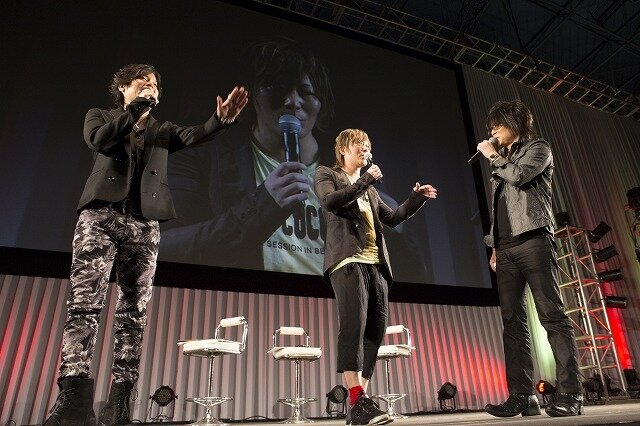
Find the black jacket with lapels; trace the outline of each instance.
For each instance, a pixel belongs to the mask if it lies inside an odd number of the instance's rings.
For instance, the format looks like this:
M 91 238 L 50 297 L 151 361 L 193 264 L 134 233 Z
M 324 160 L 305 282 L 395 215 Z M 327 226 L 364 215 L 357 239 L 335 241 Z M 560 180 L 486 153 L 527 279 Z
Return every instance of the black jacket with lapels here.
M 362 251 L 366 243 L 366 225 L 356 200 L 366 192 L 370 201 L 380 258 L 384 266 L 382 272 L 388 282 L 392 283 L 392 272 L 383 231 L 383 224 L 393 228 L 416 213 L 428 198 L 412 190 L 408 198 L 395 210 L 390 207 L 382 201 L 377 191 L 373 186 L 375 179 L 368 173 L 364 173 L 353 185 L 349 181 L 347 175 L 342 169 L 336 166 L 332 168 L 321 166 L 316 170 L 315 181 L 316 192 L 322 207 L 322 215 L 326 225 L 325 252 L 323 269 L 325 281 L 329 281 L 329 271 L 341 261 Z
M 87 112 L 84 125 L 84 140 L 94 152 L 94 163 L 78 205 L 78 212 L 94 200 L 113 202 L 122 201 L 130 192 L 134 169 L 133 153 L 129 139 L 134 121 L 130 113 L 121 108 L 108 111 L 95 108 Z M 214 114 L 203 125 L 183 127 L 169 122 L 160 123 L 151 116 L 148 117 L 144 134 L 144 145 L 140 184 L 140 207 L 144 218 L 162 221 L 172 219 L 176 216 L 168 185 L 167 172 L 168 155 L 185 147 L 208 141 L 217 135 L 228 126 L 222 124 Z

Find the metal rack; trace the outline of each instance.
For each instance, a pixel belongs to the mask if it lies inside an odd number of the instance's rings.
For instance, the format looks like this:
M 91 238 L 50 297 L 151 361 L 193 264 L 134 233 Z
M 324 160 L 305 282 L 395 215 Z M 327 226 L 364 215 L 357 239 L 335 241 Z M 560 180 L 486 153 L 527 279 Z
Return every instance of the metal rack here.
M 558 244 L 557 258 L 559 269 L 559 286 L 566 313 L 573 324 L 576 335 L 579 368 L 583 374 L 590 371 L 602 378 L 603 393 L 605 401 L 611 398 L 605 379 L 605 374 L 611 377 L 611 373 L 615 374 L 621 387 L 621 395 L 628 399 L 628 393 L 616 349 L 600 285 L 601 281 L 595 266 L 594 256 L 588 238 L 588 232 L 582 228 L 571 226 L 564 226 L 556 231 L 554 235 Z
M 449 60 L 517 81 L 527 86 L 541 89 L 606 112 L 640 120 L 640 102 L 638 97 L 621 89 L 608 85 L 526 54 L 481 39 L 462 32 L 369 0 L 252 0 L 265 5 L 287 11 L 358 33 L 365 34 L 401 46 Z M 474 14 L 461 18 L 461 30 L 473 25 Z M 480 8 L 482 4 L 469 4 L 474 8 Z M 565 16 L 567 11 L 557 11 Z

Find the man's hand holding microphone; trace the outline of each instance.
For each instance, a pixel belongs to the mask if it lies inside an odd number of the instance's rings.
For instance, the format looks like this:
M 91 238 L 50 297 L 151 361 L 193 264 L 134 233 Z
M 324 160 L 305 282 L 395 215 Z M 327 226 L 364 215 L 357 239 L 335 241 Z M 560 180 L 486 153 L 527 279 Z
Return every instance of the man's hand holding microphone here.
M 139 120 L 158 104 L 158 100 L 155 96 L 153 89 L 148 87 L 144 87 L 140 92 L 136 98 L 128 105 L 128 109 L 134 120 Z
M 272 197 L 281 208 L 291 208 L 308 199 L 311 184 L 308 177 L 302 172 L 307 166 L 300 162 L 300 141 L 301 123 L 299 119 L 293 115 L 289 114 L 284 114 L 279 119 L 278 125 L 282 133 L 282 138 L 284 149 L 285 161 L 278 166 L 275 170 L 268 174 L 264 182 L 265 187 Z

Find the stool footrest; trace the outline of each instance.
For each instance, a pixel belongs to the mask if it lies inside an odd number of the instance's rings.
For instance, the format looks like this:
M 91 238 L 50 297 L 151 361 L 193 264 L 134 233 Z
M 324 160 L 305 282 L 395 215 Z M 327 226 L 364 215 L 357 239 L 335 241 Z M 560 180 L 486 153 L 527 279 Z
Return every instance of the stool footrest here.
M 391 417 L 395 419 L 402 419 L 408 417 L 400 414 L 395 411 L 395 403 L 406 396 L 408 394 L 383 394 L 381 395 L 377 395 L 374 397 L 384 400 L 387 404 L 387 414 Z
M 299 407 L 309 402 L 317 401 L 317 399 L 313 398 L 281 398 L 283 399 L 278 399 L 278 402 L 294 407 Z
M 189 402 L 193 402 L 200 405 L 210 408 L 233 399 L 232 397 L 195 397 L 193 398 L 187 398 L 186 401 Z
M 392 400 L 396 401 L 403 398 L 407 396 L 407 394 L 384 394 L 380 395 L 376 395 L 375 397 L 382 399 L 388 402 Z

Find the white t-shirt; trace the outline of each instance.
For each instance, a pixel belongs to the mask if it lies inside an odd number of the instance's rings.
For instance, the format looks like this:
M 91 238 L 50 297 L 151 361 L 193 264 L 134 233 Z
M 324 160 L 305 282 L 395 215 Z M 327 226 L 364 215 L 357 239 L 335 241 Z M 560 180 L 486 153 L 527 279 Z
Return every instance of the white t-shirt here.
M 314 188 L 313 181 L 318 161 L 306 167 L 304 173 L 312 183 L 308 199 L 296 207 L 296 211 L 286 219 L 283 223 L 263 244 L 263 255 L 264 269 L 270 271 L 288 272 L 321 275 L 324 256 L 324 243 L 320 231 L 320 219 L 319 214 L 320 204 Z M 252 141 L 252 147 L 256 184 L 260 186 L 265 180 L 267 175 L 278 167 L 280 163 L 276 160 L 266 155 Z

